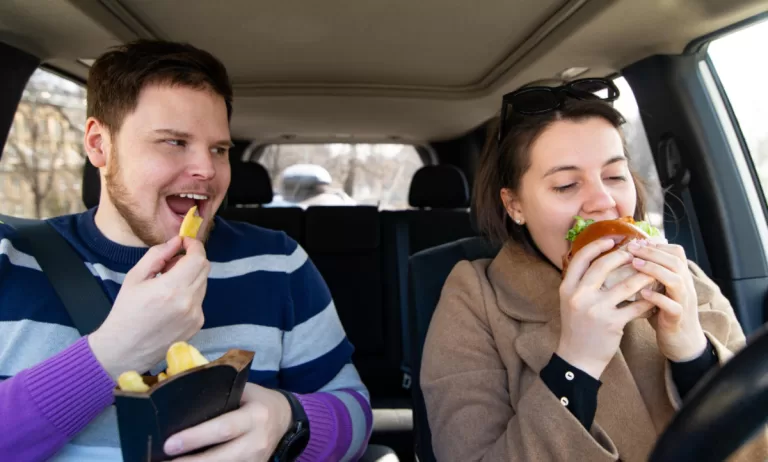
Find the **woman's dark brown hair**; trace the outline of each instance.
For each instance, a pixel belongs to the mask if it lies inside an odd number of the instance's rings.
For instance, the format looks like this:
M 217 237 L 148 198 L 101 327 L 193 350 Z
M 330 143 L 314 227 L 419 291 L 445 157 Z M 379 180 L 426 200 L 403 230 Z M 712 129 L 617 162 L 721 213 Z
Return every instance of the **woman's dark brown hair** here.
M 522 115 L 512 114 L 507 119 L 508 132 L 502 134 L 501 143 L 497 142 L 499 121 L 497 117 L 490 125 L 485 146 L 480 161 L 474 185 L 473 200 L 479 230 L 495 243 L 502 244 L 510 238 L 530 248 L 531 243 L 524 226 L 515 224 L 509 217 L 501 198 L 501 189 L 507 188 L 513 191 L 518 191 L 522 177 L 530 167 L 530 148 L 541 133 L 556 121 L 562 120 L 581 121 L 596 117 L 606 120 L 619 131 L 624 141 L 624 153 L 629 159 L 625 140 L 620 128 L 625 122 L 624 117 L 609 104 L 599 101 L 567 100 L 558 110 L 539 115 Z M 630 172 L 637 191 L 637 202 L 634 219 L 639 220 L 644 219 L 646 198 L 645 186 L 635 173 Z

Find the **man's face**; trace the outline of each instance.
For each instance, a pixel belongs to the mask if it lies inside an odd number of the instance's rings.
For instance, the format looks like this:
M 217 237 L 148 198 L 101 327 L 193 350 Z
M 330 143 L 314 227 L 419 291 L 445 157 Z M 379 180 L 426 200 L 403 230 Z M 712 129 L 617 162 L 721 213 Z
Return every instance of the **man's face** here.
M 106 197 L 102 193 L 102 200 L 109 200 L 135 236 L 148 246 L 162 244 L 177 235 L 184 216 L 192 206 L 197 205 L 199 213 L 204 219 L 197 238 L 204 241 L 210 233 L 214 215 L 222 202 L 230 182 L 229 148 L 231 143 L 226 106 L 223 98 L 211 91 L 178 86 L 154 85 L 142 89 L 136 110 L 125 117 L 117 135 L 113 136 L 107 149 L 106 182 Z

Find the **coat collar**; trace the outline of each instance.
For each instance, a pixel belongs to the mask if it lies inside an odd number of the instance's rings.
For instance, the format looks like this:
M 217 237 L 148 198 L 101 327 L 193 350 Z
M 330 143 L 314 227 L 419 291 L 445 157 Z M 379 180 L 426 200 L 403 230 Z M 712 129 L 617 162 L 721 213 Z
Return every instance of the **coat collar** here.
M 555 318 L 559 318 L 559 296 L 558 289 L 562 279 L 559 270 L 540 256 L 523 248 L 520 244 L 511 241 L 505 244 L 488 269 L 488 278 L 496 290 L 496 294 L 501 311 L 516 320 L 527 322 L 547 322 Z

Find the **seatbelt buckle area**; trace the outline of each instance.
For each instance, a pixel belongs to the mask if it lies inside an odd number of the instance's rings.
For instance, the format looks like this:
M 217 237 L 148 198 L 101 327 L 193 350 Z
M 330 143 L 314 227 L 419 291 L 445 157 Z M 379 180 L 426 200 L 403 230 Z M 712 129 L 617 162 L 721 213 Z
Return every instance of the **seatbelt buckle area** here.
M 403 376 L 401 385 L 403 389 L 408 390 L 411 388 L 412 384 L 412 378 L 410 368 L 404 367 L 400 368 L 403 372 Z

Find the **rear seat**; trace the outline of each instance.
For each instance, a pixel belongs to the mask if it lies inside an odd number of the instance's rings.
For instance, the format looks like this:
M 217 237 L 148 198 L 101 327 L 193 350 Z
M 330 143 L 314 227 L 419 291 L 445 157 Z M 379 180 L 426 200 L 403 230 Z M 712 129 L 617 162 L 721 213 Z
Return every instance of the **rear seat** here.
M 372 444 L 387 445 L 403 455 L 413 454 L 413 426 L 410 391 L 400 387 L 401 334 L 399 305 L 394 303 L 397 299 L 385 284 L 385 258 L 387 254 L 382 245 L 380 232 L 381 228 L 378 208 L 374 206 L 315 206 L 307 208 L 305 219 L 306 251 L 324 278 L 332 294 L 338 314 L 348 336 L 355 348 L 353 360 L 362 380 L 370 392 L 374 418 Z
M 291 238 L 304 245 L 304 213 L 302 209 L 297 207 L 281 208 L 266 208 L 261 205 L 271 203 L 273 196 L 272 184 L 268 173 L 262 165 L 255 163 L 233 163 L 231 184 L 228 193 L 228 205 L 220 210 L 219 215 L 226 219 L 245 222 L 269 229 L 285 231 Z
M 455 166 L 446 165 L 426 166 L 417 171 L 412 181 L 409 193 L 409 204 L 417 210 L 406 211 L 409 228 L 409 255 L 441 244 L 476 235 L 470 223 L 469 204 L 470 197 L 468 183 L 463 172 Z

